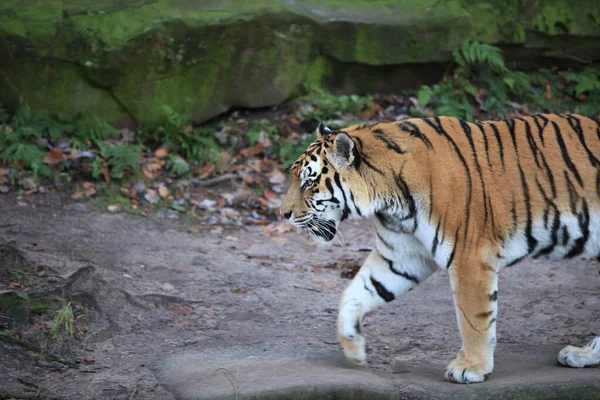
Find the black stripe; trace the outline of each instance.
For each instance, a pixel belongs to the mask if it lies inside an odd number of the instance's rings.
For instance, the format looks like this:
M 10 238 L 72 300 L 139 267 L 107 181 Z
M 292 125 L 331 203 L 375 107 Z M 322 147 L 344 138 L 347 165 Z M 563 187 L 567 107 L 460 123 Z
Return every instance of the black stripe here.
M 529 190 L 525 175 L 521 166 L 516 136 L 515 128 L 516 124 L 514 120 L 507 119 L 505 121 L 510 132 L 517 158 L 517 165 L 519 170 L 523 195 L 527 216 L 525 232 L 528 246 L 528 254 L 530 254 L 535 248 L 537 244 L 537 240 L 532 236 L 532 226 L 533 222 L 530 198 Z
M 555 181 L 552 171 L 548 164 L 547 165 L 546 159 L 543 154 L 544 153 L 540 153 L 541 155 L 542 162 L 546 171 L 550 185 L 552 197 L 553 199 L 556 198 L 557 194 L 556 188 Z
M 407 202 L 408 211 L 408 215 L 406 219 L 410 218 L 414 218 L 414 227 L 413 232 L 416 231 L 418 224 L 418 218 L 416 218 L 416 212 L 417 214 L 416 205 L 414 199 L 406 183 L 402 178 L 402 170 L 395 177 L 395 181 L 403 196 L 403 201 Z
M 490 301 L 495 302 L 493 301 L 497 301 L 497 297 L 498 293 L 499 292 L 495 291 L 489 296 Z
M 600 165 L 600 161 L 595 157 L 588 147 L 585 138 L 583 131 L 581 127 L 581 123 L 579 119 L 572 115 L 565 117 L 571 127 L 577 135 L 581 144 L 585 150 L 588 156 L 589 161 L 596 169 Z
M 582 212 L 577 214 L 580 229 L 582 233 L 582 237 L 578 238 L 575 242 L 574 246 L 565 257 L 570 258 L 580 255 L 583 252 L 589 237 L 589 227 L 590 217 L 587 202 L 582 198 Z
M 394 250 L 394 247 L 386 240 L 381 236 L 380 232 L 376 230 L 376 234 L 379 239 L 388 249 L 393 250 Z
M 565 224 L 563 227 L 562 225 L 562 245 L 565 246 L 567 245 L 570 239 L 570 236 L 567 228 Z
M 432 246 L 432 251 L 431 249 L 432 256 L 435 256 L 438 244 L 438 235 L 441 223 L 441 218 L 437 225 L 435 234 Z
M 545 219 L 547 219 L 547 214 L 549 214 L 549 210 L 553 209 L 554 216 L 551 231 L 551 243 L 546 247 L 539 250 L 532 258 L 535 258 L 552 253 L 558 241 L 558 233 L 560 226 L 560 213 L 557 206 L 554 203 L 546 194 L 541 184 L 536 177 L 536 183 L 539 190 L 544 198 L 546 204 Z
M 498 129 L 494 123 L 489 123 L 488 125 L 492 128 L 495 137 L 499 148 L 499 154 L 503 170 L 504 168 L 505 170 L 504 151 L 502 140 Z
M 346 195 L 341 183 L 339 173 L 335 171 L 334 176 L 334 181 L 336 185 L 340 190 L 342 194 L 344 202 L 344 209 L 343 209 L 341 221 L 343 221 L 347 218 L 350 213 L 350 209 L 348 205 L 348 203 Z
M 482 123 L 476 123 L 480 130 L 484 141 L 484 147 L 488 164 L 490 168 L 492 167 L 489 152 L 489 146 L 487 137 L 485 133 L 484 128 Z
M 385 302 L 390 302 L 394 300 L 395 298 L 394 294 L 386 289 L 380 282 L 376 280 L 371 276 L 370 279 L 371 282 L 378 294 Z
M 429 186 L 430 190 L 429 193 L 429 212 L 428 221 L 431 222 L 432 215 L 433 209 L 433 182 L 432 173 L 430 173 L 429 178 Z
M 522 187 L 524 194 L 524 199 L 527 215 L 526 227 L 525 232 L 527 238 L 528 250 L 529 255 L 536 247 L 538 242 L 532 234 L 532 224 L 533 222 L 531 206 L 529 191 L 525 178 L 523 171 L 519 164 L 519 170 L 521 177 Z
M 470 170 L 466 161 L 455 141 L 452 139 L 443 127 L 439 118 L 440 117 L 434 117 L 433 119 L 435 123 L 428 118 L 423 120 L 430 126 L 440 135 L 446 138 L 450 142 L 458 156 L 461 163 L 466 172 L 467 182 L 468 186 L 467 195 L 467 200 L 465 208 L 465 225 L 464 229 L 465 233 L 465 239 L 468 232 L 469 221 L 471 212 L 470 213 L 470 208 L 472 196 L 472 182 L 471 177 Z M 465 242 L 466 245 L 466 239 Z
M 388 137 L 387 137 L 381 129 L 375 129 L 374 131 L 373 129 L 374 137 L 377 139 L 381 141 L 386 144 L 387 148 L 399 154 L 404 154 L 407 152 L 400 148 L 398 144 Z
M 577 205 L 579 197 L 579 196 L 573 184 L 570 179 L 568 174 L 567 171 L 563 171 L 565 179 L 567 190 L 567 192 L 569 196 L 569 201 L 570 209 L 573 214 L 577 214 Z
M 518 219 L 516 211 L 516 205 L 515 201 L 514 196 L 511 199 L 511 207 L 510 212 L 511 210 L 512 222 L 511 233 L 515 232 L 518 226 Z
M 540 161 L 539 163 L 538 156 L 539 158 L 538 153 L 540 152 L 534 139 L 531 131 L 531 127 L 529 123 L 526 119 L 522 118 L 517 118 L 517 119 L 522 121 L 523 122 L 525 126 L 525 130 L 527 141 L 529 145 L 530 150 L 533 155 L 534 160 L 538 168 L 541 168 Z
M 388 259 L 384 257 L 380 254 L 380 255 L 384 261 L 385 260 L 388 264 L 390 271 L 397 275 L 401 276 L 406 279 L 416 284 L 419 284 L 419 280 L 413 275 L 406 272 L 395 270 L 393 261 Z
M 350 191 L 350 199 L 358 215 L 358 216 L 362 216 L 362 213 L 360 209 L 356 204 L 353 193 L 354 192 Z
M 354 139 L 358 144 L 361 147 L 360 152 L 361 157 L 359 159 L 370 168 L 382 175 L 384 174 L 384 172 L 374 166 L 364 152 L 364 149 L 362 140 L 358 137 L 353 137 L 353 141 Z
M 467 138 L 471 148 L 477 172 L 479 176 L 482 188 L 484 211 L 484 227 L 487 222 L 489 210 L 488 209 L 487 192 L 484 181 L 481 167 L 478 160 L 476 149 L 472 136 L 472 132 L 470 127 L 468 123 L 460 119 L 460 124 Z
M 562 157 L 569 170 L 573 173 L 580 186 L 584 187 L 583 186 L 583 182 L 581 177 L 578 171 L 572 161 L 568 153 L 565 143 L 563 139 L 559 128 L 555 121 L 551 121 L 552 124 L 555 130 L 556 139 L 559 146 L 561 150 Z
M 544 141 L 543 132 L 547 125 L 549 121 L 548 119 L 541 115 L 537 114 L 533 116 L 536 125 L 538 129 L 538 135 L 543 146 L 545 144 Z M 539 123 L 538 118 L 540 118 L 544 123 L 543 127 L 540 123 Z
M 453 248 L 446 265 L 446 269 L 448 269 L 452 263 L 452 262 L 454 258 L 457 245 L 458 235 L 460 229 L 460 225 L 459 225 L 456 231 L 455 235 L 454 244 Z
M 410 135 L 419 139 L 425 143 L 426 147 L 431 148 L 433 147 L 431 141 L 427 137 L 414 123 L 407 121 L 403 121 L 398 124 L 400 129 L 409 133 Z
M 366 279 L 361 275 L 360 274 L 358 275 L 363 281 L 363 286 L 366 291 L 368 291 L 374 298 L 375 294 L 373 292 L 367 285 Z

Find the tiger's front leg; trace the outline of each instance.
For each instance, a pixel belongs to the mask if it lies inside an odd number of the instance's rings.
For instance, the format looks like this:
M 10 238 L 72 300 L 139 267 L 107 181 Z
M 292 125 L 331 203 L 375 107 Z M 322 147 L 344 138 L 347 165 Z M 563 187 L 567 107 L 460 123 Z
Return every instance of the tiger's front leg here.
M 461 260 L 450 267 L 449 272 L 460 334 L 462 341 L 462 346 L 458 353 L 457 358 L 448 365 L 445 371 L 445 380 L 457 383 L 472 383 L 483 382 L 492 372 L 494 365 L 494 352 L 496 341 L 497 291 L 497 269 L 483 262 L 471 262 L 467 260 Z
M 352 362 L 359 365 L 366 365 L 366 341 L 361 332 L 363 318 L 367 313 L 384 304 L 390 302 L 403 293 L 409 291 L 432 274 L 437 268 L 435 264 L 421 244 L 412 235 L 396 234 L 384 242 L 380 236 L 376 248 L 369 255 L 354 278 L 341 297 L 337 326 L 338 332 L 338 339 L 343 348 L 346 357 Z

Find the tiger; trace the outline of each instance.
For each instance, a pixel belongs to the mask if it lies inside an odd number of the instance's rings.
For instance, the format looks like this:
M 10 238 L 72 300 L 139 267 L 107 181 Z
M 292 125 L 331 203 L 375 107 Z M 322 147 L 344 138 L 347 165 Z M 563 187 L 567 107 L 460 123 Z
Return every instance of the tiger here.
M 373 218 L 375 229 L 375 246 L 341 296 L 337 321 L 337 336 L 347 360 L 355 364 L 366 365 L 366 341 L 362 332 L 365 315 L 417 286 L 438 269 L 448 272 L 462 345 L 455 359 L 444 370 L 444 380 L 463 384 L 484 382 L 493 372 L 498 308 L 498 276 L 501 268 L 512 266 L 527 258 L 588 258 L 600 260 L 600 120 L 571 113 L 543 114 L 474 123 L 451 117 L 414 118 L 393 122 L 373 122 L 335 130 L 320 124 L 315 140 L 290 167 L 290 183 L 280 205 L 280 214 L 294 226 L 308 231 L 316 242 L 327 243 L 335 237 L 343 220 Z M 583 347 L 567 346 L 558 353 L 557 360 L 562 366 L 583 367 L 600 363 L 600 339 L 600 335 Z

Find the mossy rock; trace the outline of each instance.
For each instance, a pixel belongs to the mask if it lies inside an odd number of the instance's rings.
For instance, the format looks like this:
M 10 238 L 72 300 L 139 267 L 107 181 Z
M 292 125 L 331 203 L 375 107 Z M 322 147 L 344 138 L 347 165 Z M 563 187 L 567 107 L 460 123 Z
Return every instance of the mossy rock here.
M 552 63 L 562 59 L 586 62 L 600 59 L 600 9 L 594 0 L 586 0 L 574 3 L 566 0 L 488 0 L 372 0 L 368 1 L 316 0 L 80 0 L 71 2 L 25 0 L 0 3 L 0 102 L 14 110 L 23 96 L 36 111 L 70 121 L 84 111 L 111 122 L 134 119 L 144 123 L 160 123 L 166 120 L 161 105 L 167 105 L 193 121 L 202 122 L 233 107 L 262 107 L 278 104 L 299 92 L 305 82 L 324 84 L 337 92 L 349 90 L 371 91 L 388 88 L 417 86 L 439 76 L 439 72 L 425 75 L 420 71 L 425 64 L 441 67 L 451 59 L 451 51 L 467 38 L 504 46 L 510 59 L 519 60 L 527 48 L 526 58 L 543 56 Z M 401 79 L 403 72 L 411 79 Z

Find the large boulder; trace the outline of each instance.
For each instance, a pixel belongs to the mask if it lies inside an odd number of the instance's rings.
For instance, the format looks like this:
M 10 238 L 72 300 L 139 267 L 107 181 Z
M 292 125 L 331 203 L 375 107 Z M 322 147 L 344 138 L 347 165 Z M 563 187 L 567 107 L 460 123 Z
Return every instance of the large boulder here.
M 262 107 L 277 104 L 298 93 L 305 83 L 317 83 L 337 92 L 387 90 L 412 86 L 438 78 L 451 57 L 451 51 L 468 38 L 500 45 L 507 50 L 507 56 L 517 62 L 535 59 L 549 64 L 562 60 L 586 62 L 600 59 L 600 9 L 595 0 L 572 2 L 565 0 L 420 0 L 350 0 L 82 0 L 65 2 L 58 0 L 0 2 L 0 104 L 11 109 L 17 108 L 21 96 L 36 110 L 68 121 L 85 111 L 112 122 L 131 121 L 156 124 L 166 119 L 161 105 L 167 105 L 193 121 L 204 121 L 234 107 Z

